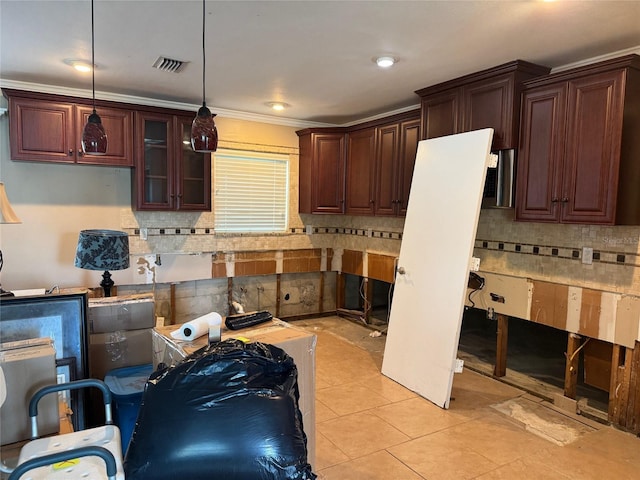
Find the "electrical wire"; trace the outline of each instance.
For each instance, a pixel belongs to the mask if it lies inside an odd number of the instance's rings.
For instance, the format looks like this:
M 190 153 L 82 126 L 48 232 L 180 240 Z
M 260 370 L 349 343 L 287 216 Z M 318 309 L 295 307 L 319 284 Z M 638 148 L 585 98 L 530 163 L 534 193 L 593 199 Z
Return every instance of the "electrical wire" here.
M 481 287 L 471 291 L 468 296 L 468 300 L 470 304 L 471 302 L 471 307 L 469 308 L 475 308 L 475 302 L 471 299 L 472 295 L 478 292 L 482 287 Z
M 580 351 L 583 348 L 588 344 L 591 339 L 592 338 L 587 338 L 584 343 L 581 344 L 573 353 L 569 358 L 569 363 L 572 363 L 575 357 Z M 565 355 L 566 357 L 567 353 L 565 353 Z
M 370 304 L 368 300 L 364 291 L 365 278 L 363 277 L 362 277 L 360 282 L 359 293 L 362 299 L 363 299 L 363 303 L 364 315 L 368 312 L 370 308 Z M 363 316 L 361 319 L 365 325 L 368 325 L 367 321 L 366 323 L 366 318 Z

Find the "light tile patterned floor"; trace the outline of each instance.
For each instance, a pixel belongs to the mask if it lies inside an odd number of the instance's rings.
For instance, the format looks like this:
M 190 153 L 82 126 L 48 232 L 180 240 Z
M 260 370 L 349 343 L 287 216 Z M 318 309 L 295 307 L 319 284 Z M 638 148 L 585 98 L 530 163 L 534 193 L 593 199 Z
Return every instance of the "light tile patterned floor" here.
M 582 427 L 578 439 L 566 446 L 559 446 L 525 429 L 524 425 L 491 406 L 516 398 L 545 406 L 544 402 L 517 389 L 468 370 L 455 375 L 450 410 L 443 410 L 380 374 L 385 337 L 371 338 L 367 328 L 337 316 L 295 322 L 317 334 L 316 459 L 314 470 L 322 480 L 433 480 L 450 479 L 513 480 L 640 479 L 640 438 L 567 413 L 567 422 L 575 422 Z

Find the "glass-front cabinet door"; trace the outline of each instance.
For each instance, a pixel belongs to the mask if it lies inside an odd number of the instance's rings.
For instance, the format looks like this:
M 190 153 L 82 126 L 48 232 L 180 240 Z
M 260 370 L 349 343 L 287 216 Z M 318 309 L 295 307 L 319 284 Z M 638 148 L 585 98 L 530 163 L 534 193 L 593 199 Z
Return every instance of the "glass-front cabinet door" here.
M 136 177 L 136 197 L 137 208 L 143 210 L 175 210 L 175 196 L 172 191 L 173 175 L 175 156 L 173 152 L 174 144 L 173 116 L 137 113 L 136 124 L 137 140 Z
M 136 119 L 137 150 L 134 186 L 136 190 L 136 209 L 141 210 L 170 211 L 182 210 L 191 211 L 211 211 L 211 155 L 193 152 L 190 143 L 191 117 L 168 114 L 161 114 L 138 112 Z
M 181 161 L 177 178 L 178 184 L 178 208 L 182 210 L 211 211 L 211 154 L 199 153 L 193 151 L 190 142 L 192 117 L 180 117 L 177 119 L 178 127 L 181 131 L 180 153 L 179 157 Z

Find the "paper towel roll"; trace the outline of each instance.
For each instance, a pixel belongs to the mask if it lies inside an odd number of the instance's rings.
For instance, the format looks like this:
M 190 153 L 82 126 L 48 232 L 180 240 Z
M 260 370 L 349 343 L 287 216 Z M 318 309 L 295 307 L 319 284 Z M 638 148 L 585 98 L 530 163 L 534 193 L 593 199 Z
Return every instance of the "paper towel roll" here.
M 210 325 L 220 325 L 222 320 L 222 316 L 215 312 L 212 312 L 188 322 L 183 323 L 180 329 L 171 332 L 171 335 L 174 339 L 186 341 L 192 341 L 203 335 L 208 334 Z

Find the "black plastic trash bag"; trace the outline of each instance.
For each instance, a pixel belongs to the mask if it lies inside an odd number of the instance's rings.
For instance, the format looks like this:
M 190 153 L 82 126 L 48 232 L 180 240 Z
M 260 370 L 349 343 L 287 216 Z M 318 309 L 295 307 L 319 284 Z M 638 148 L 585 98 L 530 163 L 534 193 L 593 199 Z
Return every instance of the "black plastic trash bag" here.
M 228 340 L 199 349 L 176 366 L 154 372 L 146 385 L 135 429 L 126 454 L 124 467 L 127 480 L 219 479 L 224 480 L 304 480 L 316 478 L 307 460 L 306 437 L 303 430 L 302 415 L 298 407 L 297 369 L 292 358 L 279 348 L 268 344 L 254 343 L 245 344 L 238 340 Z

